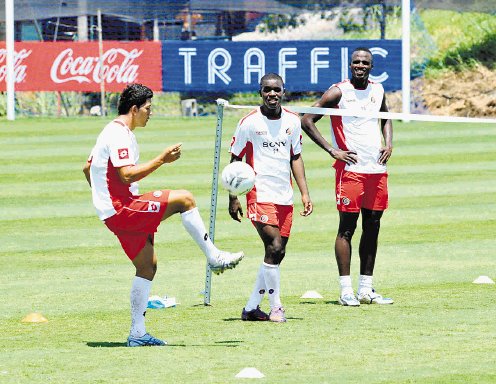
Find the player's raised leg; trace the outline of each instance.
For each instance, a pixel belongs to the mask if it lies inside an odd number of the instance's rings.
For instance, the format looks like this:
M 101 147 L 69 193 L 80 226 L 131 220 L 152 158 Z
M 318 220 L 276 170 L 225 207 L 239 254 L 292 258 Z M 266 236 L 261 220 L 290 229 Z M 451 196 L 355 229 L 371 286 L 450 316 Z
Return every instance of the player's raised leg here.
M 239 263 L 244 256 L 243 252 L 232 253 L 219 250 L 212 242 L 206 230 L 195 201 L 194 197 L 191 192 L 184 190 L 171 190 L 169 195 L 168 206 L 164 213 L 162 221 L 176 213 L 180 213 L 183 225 L 187 231 L 197 244 L 205 255 L 212 271 L 217 274 L 223 273 L 225 269 L 232 269 Z

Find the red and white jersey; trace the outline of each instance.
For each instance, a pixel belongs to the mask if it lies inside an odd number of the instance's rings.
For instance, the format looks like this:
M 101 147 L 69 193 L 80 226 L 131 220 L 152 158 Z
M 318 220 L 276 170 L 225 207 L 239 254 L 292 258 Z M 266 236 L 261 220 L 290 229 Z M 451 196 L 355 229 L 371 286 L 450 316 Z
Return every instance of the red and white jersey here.
M 257 202 L 272 203 L 282 205 L 293 205 L 293 193 L 290 161 L 292 156 L 301 153 L 301 123 L 298 115 L 283 108 L 280 119 L 270 120 L 262 114 L 259 107 L 251 112 L 239 122 L 231 142 L 230 153 L 240 157 L 246 156 L 246 162 L 253 167 L 256 175 L 254 189 L 247 194 L 248 204 Z
M 102 221 L 114 215 L 121 206 L 123 201 L 135 195 L 138 195 L 138 186 L 136 182 L 130 184 L 126 184 L 121 181 L 118 175 L 116 168 L 130 165 L 134 165 L 138 163 L 139 155 L 138 147 L 134 133 L 121 121 L 115 120 L 106 125 L 98 137 L 95 145 L 92 150 L 88 160 L 91 164 L 90 171 L 93 203 L 99 217 Z
M 386 166 L 378 163 L 380 152 L 382 145 L 381 130 L 378 118 L 371 118 L 336 116 L 331 116 L 331 132 L 333 145 L 343 150 L 351 150 L 356 151 L 358 159 L 357 163 L 348 165 L 335 163 L 335 166 L 345 165 L 345 170 L 358 173 L 371 174 L 382 173 L 386 173 Z M 356 89 L 352 84 L 348 78 L 340 83 L 332 85 L 341 89 L 342 96 L 337 108 L 344 109 L 351 109 L 369 112 L 379 112 L 381 107 L 384 95 L 384 90 L 382 85 L 378 83 L 369 82 L 367 88 L 363 89 Z

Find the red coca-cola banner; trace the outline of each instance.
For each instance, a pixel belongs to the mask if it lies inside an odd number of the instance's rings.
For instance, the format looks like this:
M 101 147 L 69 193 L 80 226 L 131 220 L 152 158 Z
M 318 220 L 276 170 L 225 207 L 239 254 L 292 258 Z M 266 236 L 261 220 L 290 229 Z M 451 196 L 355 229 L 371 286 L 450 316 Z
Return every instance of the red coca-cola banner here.
M 128 42 L 104 41 L 103 45 L 102 66 L 100 62 L 98 42 L 16 42 L 14 59 L 15 87 L 16 91 L 78 91 L 95 92 L 100 91 L 101 76 L 104 81 L 106 91 L 119 92 L 129 83 L 142 83 L 156 91 L 162 91 L 162 67 L 161 42 Z M 0 42 L 0 91 L 6 91 L 7 57 L 5 42 Z

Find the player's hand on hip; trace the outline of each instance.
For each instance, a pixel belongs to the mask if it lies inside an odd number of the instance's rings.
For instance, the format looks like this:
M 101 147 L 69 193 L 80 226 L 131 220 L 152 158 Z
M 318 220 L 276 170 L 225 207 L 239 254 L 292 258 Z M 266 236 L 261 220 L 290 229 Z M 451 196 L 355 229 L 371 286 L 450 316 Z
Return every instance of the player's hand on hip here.
M 392 152 L 392 147 L 382 147 L 380 151 L 380 154 L 379 158 L 378 163 L 382 165 L 385 165 L 391 156 Z
M 173 145 L 166 148 L 163 153 L 163 159 L 164 163 L 170 163 L 175 161 L 180 158 L 181 154 L 181 149 L 182 143 L 178 143 Z
M 237 197 L 231 196 L 229 198 L 229 206 L 228 210 L 231 217 L 234 220 L 241 222 L 241 218 L 243 217 L 243 212 L 241 204 L 239 201 Z
M 334 149 L 333 153 L 333 157 L 337 160 L 343 161 L 349 165 L 357 163 L 358 159 L 356 152 L 352 151 L 344 151 L 340 149 Z

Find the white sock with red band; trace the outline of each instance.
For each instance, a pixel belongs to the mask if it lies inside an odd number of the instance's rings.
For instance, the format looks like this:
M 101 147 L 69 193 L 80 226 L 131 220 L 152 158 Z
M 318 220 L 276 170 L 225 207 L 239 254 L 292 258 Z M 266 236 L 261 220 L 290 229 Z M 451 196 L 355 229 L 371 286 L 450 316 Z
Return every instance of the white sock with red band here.
M 209 260 L 210 260 L 218 255 L 219 251 L 215 246 L 208 235 L 198 209 L 197 207 L 196 207 L 188 211 L 181 213 L 181 217 L 183 225 L 192 238 L 193 238 L 207 258 Z
M 131 312 L 131 324 L 130 337 L 142 337 L 146 333 L 145 322 L 145 316 L 149 294 L 151 289 L 152 281 L 136 276 L 135 276 L 133 280 L 130 296 Z
M 264 276 L 264 265 L 262 264 L 259 269 L 257 275 L 255 286 L 253 290 L 246 306 L 245 307 L 245 311 L 250 311 L 256 309 L 258 305 L 260 305 L 261 301 L 262 301 L 266 291 L 266 286 Z
M 272 308 L 278 308 L 282 306 L 280 298 L 280 270 L 279 265 L 274 265 L 268 264 L 264 262 L 262 267 L 263 269 L 263 274 L 268 295 L 270 306 Z

